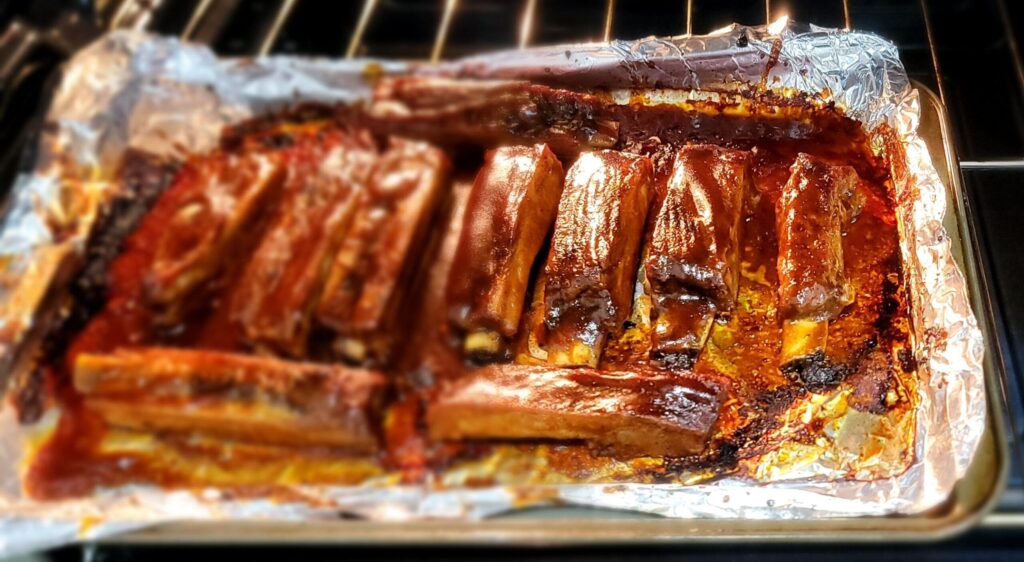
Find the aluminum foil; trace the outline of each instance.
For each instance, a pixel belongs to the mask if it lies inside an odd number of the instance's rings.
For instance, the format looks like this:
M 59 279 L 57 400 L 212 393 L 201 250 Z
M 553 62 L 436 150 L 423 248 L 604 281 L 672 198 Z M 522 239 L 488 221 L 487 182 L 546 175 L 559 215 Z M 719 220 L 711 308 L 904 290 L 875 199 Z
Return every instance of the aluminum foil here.
M 0 226 L 0 365 L 7 376 L 23 365 L 23 354 L 52 304 L 49 298 L 68 282 L 98 212 L 113 192 L 113 166 L 128 147 L 177 156 L 214 146 L 222 126 L 301 101 L 350 102 L 369 95 L 364 73 L 410 71 L 485 78 L 535 78 L 579 86 L 721 90 L 770 88 L 799 90 L 832 101 L 871 130 L 885 123 L 895 132 L 907 166 L 893 171 L 905 272 L 911 297 L 919 378 L 912 461 L 905 471 L 880 479 L 839 478 L 825 463 L 812 459 L 795 472 L 758 478 L 732 477 L 696 484 L 586 484 L 453 489 L 394 485 L 386 476 L 356 487 L 297 487 L 298 495 L 316 502 L 226 499 L 215 490 L 170 492 L 143 485 L 107 490 L 85 499 L 39 503 L 21 495 L 20 478 L 25 450 L 59 413 L 51 411 L 36 427 L 20 427 L 9 407 L 0 413 L 0 555 L 101 536 L 171 519 L 287 519 L 336 518 L 339 512 L 383 521 L 434 518 L 477 519 L 529 504 L 556 503 L 633 510 L 675 517 L 782 519 L 919 513 L 945 500 L 970 463 L 986 425 L 983 342 L 943 226 L 947 193 L 917 132 L 919 103 L 892 44 L 872 34 L 797 26 L 781 20 L 765 28 L 731 26 L 709 35 L 549 47 L 481 56 L 439 65 L 411 67 L 400 63 L 271 57 L 253 60 L 218 59 L 204 47 L 149 35 L 119 32 L 105 36 L 70 60 L 47 114 L 32 168 L 18 177 Z

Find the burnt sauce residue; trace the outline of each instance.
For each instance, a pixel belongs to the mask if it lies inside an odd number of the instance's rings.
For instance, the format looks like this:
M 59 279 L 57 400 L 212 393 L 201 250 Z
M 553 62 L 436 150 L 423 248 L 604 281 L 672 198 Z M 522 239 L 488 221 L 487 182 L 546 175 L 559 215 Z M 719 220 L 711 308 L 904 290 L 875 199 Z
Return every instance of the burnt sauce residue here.
M 143 278 L 154 257 L 153 242 L 174 209 L 169 208 L 191 168 L 134 153 L 127 154 L 121 175 L 124 194 L 108 207 L 86 253 L 86 265 L 72 287 L 65 318 L 46 340 L 38 368 L 22 384 L 17 407 L 27 422 L 39 414 L 42 404 L 59 404 L 64 411 L 52 436 L 41 447 L 28 470 L 27 489 L 38 498 L 78 496 L 100 487 L 137 482 L 179 487 L 214 485 L 252 492 L 274 482 L 355 483 L 382 470 L 397 470 L 405 482 L 415 482 L 462 459 L 481 458 L 495 449 L 489 442 L 435 443 L 426 438 L 422 412 L 431 395 L 474 366 L 455 351 L 445 296 L 469 184 L 482 162 L 482 147 L 548 141 L 568 170 L 579 152 L 599 146 L 649 156 L 654 165 L 654 192 L 646 232 L 672 168 L 675 150 L 686 143 L 705 142 L 751 152 L 751 187 L 743 203 L 741 265 L 737 305 L 716 320 L 705 347 L 685 377 L 622 378 L 621 384 L 635 386 L 639 397 L 633 409 L 640 415 L 717 417 L 707 450 L 695 457 L 632 462 L 628 480 L 665 481 L 684 470 L 730 471 L 740 459 L 760 452 L 761 439 L 780 424 L 780 416 L 808 390 L 780 370 L 777 359 L 781 343 L 777 298 L 775 207 L 797 153 L 804 152 L 857 169 L 864 208 L 843 234 L 845 265 L 856 300 L 829 325 L 829 365 L 812 365 L 814 388 L 851 387 L 850 408 L 878 415 L 913 408 L 910 392 L 894 392 L 915 367 L 909 346 L 909 320 L 887 162 L 872 152 L 866 132 L 836 110 L 771 97 L 766 103 L 785 108 L 775 116 L 722 114 L 699 109 L 636 102 L 619 106 L 599 103 L 607 96 L 561 91 L 556 96 L 526 95 L 534 112 L 501 112 L 501 135 L 489 131 L 473 144 L 475 129 L 453 121 L 450 130 L 461 130 L 451 145 L 420 122 L 388 122 L 366 117 L 357 109 L 310 105 L 243 123 L 225 131 L 220 151 L 283 150 L 332 130 L 368 127 L 381 147 L 395 134 L 432 140 L 447 148 L 454 167 L 452 185 L 435 215 L 422 263 L 406 285 L 417 296 L 404 301 L 405 328 L 397 336 L 398 357 L 388 366 L 396 396 L 382 416 L 382 450 L 375 458 L 355 460 L 340 452 L 238 444 L 230 452 L 207 441 L 157 434 L 155 452 L 106 452 L 102 445 L 113 431 L 85 406 L 69 380 L 76 355 L 149 344 L 247 351 L 224 309 L 242 264 L 226 263 L 201 312 L 177 327 L 156 329 L 144 302 Z M 525 452 L 542 446 L 550 470 L 578 480 L 600 472 L 614 461 L 578 443 L 518 443 Z M 600 365 L 601 371 L 659 369 L 648 363 L 649 327 L 626 321 L 619 336 L 608 341 Z M 313 339 L 307 357 L 324 358 L 329 343 Z M 720 413 L 693 405 L 723 402 Z M 533 293 L 540 265 L 530 273 Z M 549 240 L 537 260 L 547 256 Z M 599 140 L 589 146 L 577 139 Z

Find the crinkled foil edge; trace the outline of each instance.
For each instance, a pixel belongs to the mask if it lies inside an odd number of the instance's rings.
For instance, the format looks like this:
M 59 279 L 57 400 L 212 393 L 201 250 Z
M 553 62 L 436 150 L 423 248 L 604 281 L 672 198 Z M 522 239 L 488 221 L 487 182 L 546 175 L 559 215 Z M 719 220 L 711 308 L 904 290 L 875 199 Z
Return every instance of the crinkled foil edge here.
M 413 68 L 417 72 L 484 78 L 532 78 L 581 86 L 652 88 L 734 89 L 736 84 L 798 90 L 835 102 L 871 130 L 884 123 L 892 127 L 905 154 L 906 173 L 894 173 L 904 270 L 911 299 L 920 376 L 915 461 L 898 477 L 870 481 L 807 479 L 758 484 L 736 477 L 695 485 L 597 484 L 446 490 L 392 485 L 382 480 L 355 487 L 297 487 L 317 504 L 225 499 L 214 490 L 197 493 L 136 486 L 103 491 L 92 497 L 62 502 L 34 502 L 21 495 L 20 466 L 32 429 L 19 426 L 10 408 L 0 413 L 0 553 L 8 554 L 116 533 L 148 523 L 178 519 L 335 519 L 340 512 L 383 521 L 435 518 L 477 519 L 522 506 L 524 496 L 543 502 L 632 510 L 681 518 L 789 519 L 919 513 L 945 500 L 968 468 L 986 425 L 983 340 L 970 306 L 964 278 L 955 264 L 943 225 L 947 193 L 917 132 L 919 103 L 892 44 L 872 34 L 779 24 L 764 28 L 732 26 L 703 37 L 651 38 L 636 41 L 536 48 Z M 119 32 L 106 36 L 77 55 L 67 66 L 48 113 L 32 170 L 19 176 L 0 226 L 0 365 L 7 372 L 44 311 L 47 293 L 68 281 L 65 263 L 81 253 L 96 214 L 113 190 L 112 166 L 128 145 L 161 154 L 181 155 L 184 147 L 198 151 L 212 147 L 222 126 L 300 101 L 350 102 L 369 95 L 363 73 L 409 71 L 409 64 L 277 57 L 254 60 L 220 60 L 203 47 L 141 34 Z

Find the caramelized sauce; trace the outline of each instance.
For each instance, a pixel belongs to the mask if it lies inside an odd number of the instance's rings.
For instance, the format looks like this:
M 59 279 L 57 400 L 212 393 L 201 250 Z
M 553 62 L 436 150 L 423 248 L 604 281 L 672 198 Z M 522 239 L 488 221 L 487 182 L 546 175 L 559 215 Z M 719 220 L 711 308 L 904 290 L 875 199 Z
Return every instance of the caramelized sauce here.
M 292 483 L 353 483 L 393 470 L 406 482 L 421 481 L 434 471 L 478 458 L 506 459 L 489 478 L 467 482 L 670 481 L 683 470 L 728 471 L 738 460 L 767 446 L 758 440 L 777 424 L 789 405 L 804 392 L 779 370 L 778 280 L 776 274 L 775 206 L 797 152 L 806 152 L 857 169 L 865 208 L 843 236 L 846 271 L 856 292 L 855 301 L 830 326 L 829 349 L 840 362 L 869 366 L 855 371 L 853 407 L 894 417 L 913 414 L 913 368 L 892 359 L 909 346 L 910 328 L 887 163 L 872 153 L 865 133 L 855 122 L 826 107 L 789 120 L 748 116 L 729 118 L 698 116 L 670 106 L 639 108 L 634 104 L 618 108 L 617 148 L 650 156 L 655 165 L 655 190 L 664 185 L 677 147 L 686 142 L 710 142 L 752 151 L 753 190 L 745 199 L 738 303 L 734 311 L 717 321 L 691 373 L 696 380 L 722 388 L 729 394 L 707 452 L 694 458 L 616 460 L 575 443 L 459 444 L 431 443 L 424 438 L 421 405 L 434 392 L 443 392 L 445 382 L 473 368 L 453 352 L 444 292 L 454 254 L 460 225 L 467 185 L 455 190 L 433 231 L 428 271 L 416 278 L 425 288 L 414 301 L 415 323 L 398 364 L 401 397 L 389 407 L 383 426 L 385 452 L 378 458 L 352 458 L 331 450 L 295 449 L 131 433 L 112 429 L 88 409 L 67 382 L 76 355 L 152 343 L 229 350 L 246 349 L 226 311 L 239 267 L 230 267 L 205 305 L 205 313 L 172 330 L 157 332 L 144 301 L 143 279 L 154 257 L 154 242 L 196 180 L 196 169 L 188 163 L 128 238 L 110 268 L 105 305 L 82 330 L 70 337 L 66 352 L 40 369 L 50 398 L 59 403 L 63 414 L 30 463 L 24 485 L 34 498 L 57 498 L 84 495 L 99 487 L 142 482 L 171 487 L 218 486 L 243 490 Z M 223 150 L 250 149 L 293 150 L 298 138 L 349 125 L 352 112 L 343 110 L 340 124 L 324 120 L 333 109 L 312 107 L 243 124 L 224 133 Z M 621 336 L 607 343 L 601 369 L 646 369 L 651 324 L 629 320 Z M 462 175 L 475 173 L 478 157 L 456 158 Z M 544 468 L 523 469 L 523 458 L 541 458 Z M 530 332 L 530 314 L 524 313 L 521 335 Z M 534 143 L 530 129 L 512 133 Z

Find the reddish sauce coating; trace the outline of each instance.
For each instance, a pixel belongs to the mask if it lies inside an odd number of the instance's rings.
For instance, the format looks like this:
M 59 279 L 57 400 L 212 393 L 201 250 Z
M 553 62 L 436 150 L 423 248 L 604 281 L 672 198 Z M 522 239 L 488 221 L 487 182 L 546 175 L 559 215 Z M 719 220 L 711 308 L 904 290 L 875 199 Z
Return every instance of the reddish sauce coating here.
M 572 365 L 589 364 L 601 355 L 605 335 L 619 333 L 622 323 L 629 315 L 636 272 L 636 264 L 652 190 L 653 170 L 649 158 L 609 150 L 582 153 L 567 173 L 553 234 L 551 248 L 544 270 L 544 315 L 547 332 L 545 340 L 550 352 L 566 358 L 559 363 Z M 586 347 L 585 358 L 579 357 L 576 349 L 581 346 Z
M 191 189 L 179 192 L 184 198 L 169 216 L 160 235 L 154 240 L 155 252 L 144 279 L 147 300 L 159 313 L 156 318 L 162 325 L 171 327 L 182 322 L 188 310 L 209 293 L 209 288 L 216 285 L 231 255 L 252 245 L 250 230 L 265 214 L 265 209 L 274 206 L 280 195 L 284 169 L 277 155 L 252 151 L 240 155 L 220 153 L 201 162 Z
M 506 338 L 514 335 L 519 325 L 533 264 L 554 222 L 562 190 L 563 170 L 561 163 L 545 144 L 529 146 L 508 146 L 489 151 L 473 185 L 452 273 L 449 279 L 447 300 L 453 322 L 463 330 L 495 330 Z
M 284 196 L 236 286 L 229 304 L 231 318 L 253 346 L 265 346 L 294 357 L 302 357 L 305 353 L 314 310 L 326 279 L 327 267 L 347 233 L 361 201 L 376 154 L 372 141 L 336 135 L 325 136 L 306 150 L 292 150 Z
M 386 379 L 379 373 L 336 365 L 286 361 L 237 353 L 152 347 L 117 350 L 114 354 L 80 354 L 76 362 L 74 376 L 75 390 L 86 396 L 86 407 L 103 414 L 111 425 L 135 429 L 186 433 L 195 432 L 268 444 L 338 446 L 354 451 L 374 451 L 377 447 L 374 426 L 386 387 Z
M 687 145 L 676 154 L 675 162 L 656 213 L 645 253 L 644 266 L 653 304 L 652 353 L 666 364 L 689 367 L 704 345 L 716 312 L 729 312 L 735 308 L 741 266 L 739 262 L 743 208 L 749 182 L 749 153 L 710 145 Z
M 432 436 L 439 439 L 476 437 L 518 439 L 538 438 L 585 439 L 602 448 L 626 455 L 635 454 L 682 456 L 700 452 L 719 414 L 722 396 L 722 386 L 688 377 L 619 371 L 611 373 L 587 368 L 577 369 L 522 365 L 496 365 L 486 367 L 444 389 L 431 407 L 427 419 Z
M 792 175 L 783 188 L 777 210 L 779 250 L 778 264 L 781 313 L 785 319 L 801 318 L 828 320 L 837 316 L 842 309 L 853 301 L 854 296 L 845 274 L 842 234 L 851 216 L 857 179 L 854 170 L 847 166 L 834 166 L 802 152 L 792 166 Z
M 411 281 L 421 260 L 435 212 L 446 192 L 451 164 L 442 151 L 425 143 L 391 138 L 388 147 L 375 162 L 365 190 L 365 197 L 352 226 L 341 242 L 340 247 L 330 264 L 321 297 L 316 307 L 315 317 L 319 323 L 338 333 L 337 348 L 339 353 L 352 361 L 361 362 L 369 358 L 379 363 L 387 363 L 396 338 L 394 331 L 406 302 L 401 288 Z
M 324 121 L 330 110 L 311 110 L 252 121 L 225 133 L 224 152 L 263 150 L 285 157 L 353 125 L 369 127 L 379 147 L 392 134 L 431 139 L 448 147 L 460 181 L 442 191 L 432 227 L 420 231 L 423 266 L 403 274 L 400 287 L 414 282 L 424 289 L 405 302 L 411 319 L 400 357 L 391 372 L 399 396 L 383 414 L 382 456 L 368 461 L 372 466 L 398 470 L 405 481 L 416 482 L 460 459 L 480 458 L 491 450 L 489 442 L 430 440 L 423 416 L 448 385 L 467 384 L 473 370 L 455 346 L 445 297 L 465 216 L 469 179 L 479 170 L 479 147 L 547 142 L 569 168 L 581 151 L 603 146 L 645 156 L 650 194 L 663 197 L 678 149 L 691 141 L 751 152 L 749 170 L 752 185 L 743 201 L 737 305 L 732 314 L 713 329 L 706 348 L 682 383 L 660 376 L 615 390 L 609 371 L 660 372 L 648 363 L 650 336 L 629 327 L 608 340 L 597 369 L 577 371 L 566 379 L 577 389 L 599 386 L 611 393 L 665 383 L 704 388 L 697 394 L 722 408 L 679 411 L 678 424 L 701 428 L 686 451 L 700 451 L 662 464 L 634 464 L 629 481 L 667 480 L 679 467 L 731 468 L 738 458 L 758 448 L 759 440 L 802 389 L 782 374 L 776 361 L 779 342 L 776 212 L 790 169 L 800 152 L 855 169 L 860 178 L 854 187 L 864 200 L 862 212 L 848 227 L 842 239 L 844 269 L 857 298 L 830 324 L 830 355 L 853 366 L 854 407 L 872 413 L 912 407 L 911 402 L 886 400 L 900 370 L 890 352 L 908 344 L 909 329 L 887 164 L 871 152 L 867 137 L 856 123 L 829 109 L 792 105 L 772 116 L 727 114 L 719 107 L 683 108 L 643 104 L 610 105 L 605 97 L 524 84 L 458 91 L 413 81 L 381 85 L 378 96 L 404 102 L 415 110 L 405 116 L 337 111 L 338 122 Z M 158 453 L 107 452 L 101 446 L 113 431 L 69 384 L 77 356 L 153 344 L 248 352 L 251 346 L 228 313 L 247 260 L 268 224 L 267 217 L 254 217 L 246 238 L 250 246 L 234 252 L 217 272 L 199 311 L 188 312 L 184 324 L 170 327 L 155 320 L 145 281 L 163 232 L 199 183 L 208 158 L 226 158 L 217 154 L 188 161 L 128 238 L 110 268 L 105 305 L 84 328 L 71 336 L 64 357 L 44 366 L 45 389 L 64 409 L 54 435 L 43 444 L 29 468 L 26 485 L 32 495 L 43 498 L 78 496 L 100 487 L 143 481 L 171 487 L 215 485 L 241 488 L 288 481 L 284 473 L 303 482 L 354 483 L 374 473 L 337 450 L 235 443 L 230 459 L 216 443 L 157 435 Z M 549 467 L 573 478 L 585 478 L 607 464 L 605 453 L 615 454 L 615 441 L 608 438 L 608 452 L 568 442 L 546 454 Z M 633 412 L 668 420 L 660 389 L 647 406 L 636 405 Z M 326 357 L 318 327 L 306 352 L 312 358 Z M 621 327 L 629 316 L 632 281 L 624 298 L 625 316 L 613 315 Z M 531 275 L 524 299 L 535 300 L 538 286 Z M 635 254 L 621 270 L 635 273 L 639 258 Z M 529 319 L 524 314 L 516 338 L 529 333 Z M 643 223 L 636 236 L 637 248 L 645 240 Z M 580 389 L 579 400 L 593 397 Z
M 681 288 L 689 288 L 692 293 L 709 297 L 719 309 L 729 310 L 733 309 L 740 275 L 739 253 L 740 249 L 740 229 L 747 186 L 749 153 L 705 145 L 689 145 L 677 154 L 674 168 L 655 220 L 645 264 L 648 279 L 658 298 L 676 293 Z

